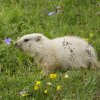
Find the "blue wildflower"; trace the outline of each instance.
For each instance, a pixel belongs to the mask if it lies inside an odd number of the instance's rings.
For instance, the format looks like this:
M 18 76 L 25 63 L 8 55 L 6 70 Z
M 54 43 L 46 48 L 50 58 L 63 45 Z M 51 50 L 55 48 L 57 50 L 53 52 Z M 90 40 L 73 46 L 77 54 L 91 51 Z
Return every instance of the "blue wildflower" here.
M 7 45 L 9 45 L 11 42 L 12 41 L 11 38 L 5 38 L 5 40 L 4 40 Z

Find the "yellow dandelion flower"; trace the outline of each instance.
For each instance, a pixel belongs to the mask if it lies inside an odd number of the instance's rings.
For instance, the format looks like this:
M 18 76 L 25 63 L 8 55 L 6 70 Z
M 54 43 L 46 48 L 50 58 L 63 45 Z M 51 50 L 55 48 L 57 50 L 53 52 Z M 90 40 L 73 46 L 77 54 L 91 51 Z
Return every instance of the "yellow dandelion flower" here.
M 66 78 L 67 80 L 68 76 L 67 73 L 66 75 L 65 73 L 64 78 Z
M 90 37 L 93 37 L 93 33 L 92 34 L 91 32 Z
M 47 88 L 45 91 L 44 89 L 44 93 L 47 94 L 48 92 Z
M 50 78 L 53 79 L 57 77 L 57 74 L 50 74 Z
M 34 86 L 34 90 L 38 90 L 40 88 L 37 86 L 38 85 Z
M 57 86 L 57 91 L 61 90 L 61 86 L 59 86 L 61 85 Z
M 42 83 L 40 81 L 36 81 L 36 85 L 40 85 Z

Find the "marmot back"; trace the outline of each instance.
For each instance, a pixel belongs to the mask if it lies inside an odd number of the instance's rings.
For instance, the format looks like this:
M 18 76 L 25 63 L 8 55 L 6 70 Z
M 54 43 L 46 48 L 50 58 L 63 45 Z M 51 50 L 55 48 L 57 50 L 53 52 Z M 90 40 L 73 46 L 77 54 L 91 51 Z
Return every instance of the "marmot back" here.
M 71 68 L 81 68 L 79 67 L 88 68 L 90 67 L 95 68 L 97 65 L 97 58 L 96 53 L 93 47 L 87 43 L 87 42 L 82 39 L 78 37 L 70 36 L 65 36 L 65 37 L 53 39 L 52 41 L 53 43 L 51 44 L 55 44 L 56 48 L 54 49 L 58 49 L 54 51 L 56 51 L 56 55 L 59 56 L 59 61 L 62 63 L 63 67 L 67 68 L 64 66 L 69 66 L 69 70 Z

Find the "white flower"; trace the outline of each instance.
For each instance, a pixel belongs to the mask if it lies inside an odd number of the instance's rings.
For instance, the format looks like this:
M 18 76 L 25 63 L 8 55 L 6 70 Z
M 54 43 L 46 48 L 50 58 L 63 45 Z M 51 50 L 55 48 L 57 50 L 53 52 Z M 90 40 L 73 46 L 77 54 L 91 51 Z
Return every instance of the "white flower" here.
M 68 78 L 68 76 L 69 75 L 65 74 L 64 78 Z
M 58 9 L 59 9 L 63 8 L 60 6 L 55 7 Z
M 51 16 L 55 14 L 55 12 L 49 12 L 48 15 Z
M 48 82 L 47 85 L 52 85 L 52 83 L 50 82 Z
M 21 90 L 20 95 L 24 97 L 24 96 L 28 96 L 29 94 L 25 92 L 27 91 L 22 91 Z

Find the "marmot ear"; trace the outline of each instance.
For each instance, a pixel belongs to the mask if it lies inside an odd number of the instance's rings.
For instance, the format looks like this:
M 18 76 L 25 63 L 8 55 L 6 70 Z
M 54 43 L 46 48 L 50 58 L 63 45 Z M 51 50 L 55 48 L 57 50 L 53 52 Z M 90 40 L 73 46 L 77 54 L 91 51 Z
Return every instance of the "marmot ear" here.
M 41 40 L 41 36 L 37 36 L 35 39 L 36 41 L 40 41 Z

